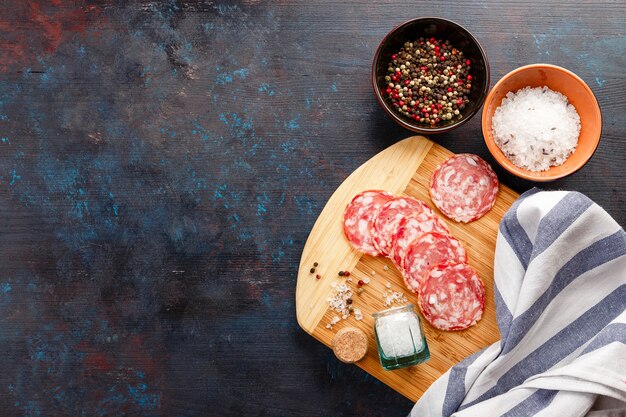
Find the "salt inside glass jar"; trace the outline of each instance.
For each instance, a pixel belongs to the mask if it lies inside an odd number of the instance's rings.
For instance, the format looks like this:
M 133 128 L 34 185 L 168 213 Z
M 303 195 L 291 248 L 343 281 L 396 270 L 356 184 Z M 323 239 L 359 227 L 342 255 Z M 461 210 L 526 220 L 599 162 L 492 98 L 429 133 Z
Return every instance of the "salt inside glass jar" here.
M 419 317 L 415 312 L 413 304 L 407 305 L 373 313 L 375 334 L 381 363 L 384 369 L 389 370 L 397 369 L 415 365 L 427 361 L 430 357 L 426 340 Z

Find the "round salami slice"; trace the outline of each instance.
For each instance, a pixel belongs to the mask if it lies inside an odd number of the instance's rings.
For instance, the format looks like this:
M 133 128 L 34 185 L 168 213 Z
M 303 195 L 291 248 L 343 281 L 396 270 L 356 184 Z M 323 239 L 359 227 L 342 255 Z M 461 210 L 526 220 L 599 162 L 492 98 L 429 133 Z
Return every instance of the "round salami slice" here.
M 437 232 L 443 234 L 450 234 L 450 231 L 445 223 L 439 217 L 429 215 L 424 212 L 416 216 L 407 219 L 401 223 L 392 238 L 392 248 L 389 256 L 399 270 L 404 273 L 404 261 L 407 250 L 411 242 L 418 238 L 422 235 L 429 232 Z
M 467 262 L 467 254 L 461 242 L 457 239 L 449 235 L 445 235 L 435 232 L 431 232 L 422 235 L 409 244 L 404 260 L 404 280 L 407 287 L 417 294 L 420 286 L 424 280 L 427 273 L 435 266 L 445 263 L 463 263 Z
M 434 212 L 422 201 L 409 197 L 398 197 L 387 202 L 381 209 L 374 222 L 374 242 L 381 254 L 385 255 L 389 255 L 391 248 L 393 235 L 404 218 L 408 218 L 415 217 L 423 213 L 433 217 L 435 216 Z
M 459 154 L 450 158 L 438 166 L 433 173 L 430 182 L 430 195 L 433 202 L 446 216 L 458 222 L 467 223 L 478 219 L 487 213 L 494 205 L 499 188 L 499 184 L 497 176 L 489 164 L 475 154 Z
M 483 283 L 474 270 L 468 265 L 464 263 L 450 263 L 434 267 L 427 275 L 420 287 L 418 298 L 418 305 L 425 319 L 436 328 L 443 330 L 463 330 L 477 323 L 482 317 L 485 301 L 485 291 Z
M 374 239 L 372 233 L 374 219 L 384 204 L 393 198 L 393 195 L 385 191 L 373 190 L 368 190 L 357 194 L 347 206 L 344 212 L 343 225 L 343 230 L 347 239 L 352 245 L 356 249 L 370 255 L 375 256 L 380 255 L 377 249 L 374 245 Z

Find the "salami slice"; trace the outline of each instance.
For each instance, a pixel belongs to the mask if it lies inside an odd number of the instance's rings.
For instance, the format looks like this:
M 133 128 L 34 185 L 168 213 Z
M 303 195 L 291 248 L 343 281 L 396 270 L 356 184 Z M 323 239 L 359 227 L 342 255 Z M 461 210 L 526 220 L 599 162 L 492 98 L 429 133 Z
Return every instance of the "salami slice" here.
M 343 230 L 347 239 L 355 249 L 370 255 L 375 256 L 380 255 L 374 244 L 372 233 L 374 219 L 384 204 L 393 198 L 393 195 L 385 191 L 373 190 L 368 190 L 357 194 L 347 206 L 344 213 L 343 224 Z
M 379 251 L 382 255 L 389 255 L 391 248 L 393 235 L 404 218 L 416 217 L 423 213 L 433 217 L 435 216 L 434 212 L 422 201 L 409 197 L 398 197 L 387 202 L 381 209 L 374 222 L 374 242 Z
M 400 271 L 404 272 L 404 261 L 407 249 L 410 243 L 425 233 L 432 232 L 437 232 L 443 234 L 450 234 L 450 231 L 445 223 L 439 217 L 429 215 L 424 212 L 416 216 L 407 219 L 400 224 L 398 229 L 392 238 L 392 248 L 389 256 Z
M 436 328 L 443 330 L 463 330 L 477 323 L 481 318 L 483 313 L 485 300 L 485 291 L 482 281 L 471 267 L 464 263 L 450 263 L 434 267 L 427 275 L 420 287 L 418 298 L 418 305 L 425 319 Z
M 404 260 L 404 280 L 407 287 L 417 294 L 419 290 L 419 287 L 424 280 L 427 273 L 435 266 L 445 263 L 463 263 L 467 262 L 467 254 L 461 242 L 457 239 L 451 236 L 442 234 L 435 232 L 431 232 L 422 235 L 409 244 Z
M 436 168 L 431 178 L 429 191 L 433 202 L 446 216 L 458 222 L 467 223 L 478 219 L 487 213 L 494 205 L 499 188 L 499 184 L 497 176 L 489 164 L 475 154 L 458 154 L 448 159 Z

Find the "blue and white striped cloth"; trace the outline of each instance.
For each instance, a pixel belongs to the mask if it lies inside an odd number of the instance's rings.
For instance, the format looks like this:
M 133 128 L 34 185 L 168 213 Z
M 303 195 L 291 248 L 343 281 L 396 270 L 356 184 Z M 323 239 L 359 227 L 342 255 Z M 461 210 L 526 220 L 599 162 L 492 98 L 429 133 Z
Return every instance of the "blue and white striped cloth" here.
M 494 267 L 497 320 L 502 340 L 465 359 L 452 368 L 432 385 L 413 408 L 410 417 L 563 416 L 626 416 L 626 233 L 604 210 L 580 193 L 559 191 L 546 192 L 534 189 L 522 195 L 505 215 L 499 227 Z M 593 411 L 605 407 L 616 408 L 612 411 Z

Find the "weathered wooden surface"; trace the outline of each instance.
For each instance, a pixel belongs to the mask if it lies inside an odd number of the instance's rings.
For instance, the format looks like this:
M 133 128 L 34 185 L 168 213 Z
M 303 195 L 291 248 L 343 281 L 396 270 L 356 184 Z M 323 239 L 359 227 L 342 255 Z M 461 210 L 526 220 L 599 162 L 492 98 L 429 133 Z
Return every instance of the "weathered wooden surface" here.
M 294 307 L 295 277 L 305 238 L 332 191 L 363 161 L 411 133 L 394 125 L 379 109 L 369 85 L 370 62 L 379 40 L 397 23 L 420 14 L 448 17 L 469 28 L 483 44 L 491 63 L 492 83 L 514 67 L 535 62 L 555 63 L 574 71 L 592 87 L 603 110 L 604 129 L 599 148 L 589 164 L 575 175 L 542 187 L 580 190 L 605 207 L 621 225 L 625 225 L 626 83 L 623 76 L 626 20 L 623 1 L 599 2 L 401 2 L 221 1 L 4 1 L 0 10 L 0 368 L 0 405 L 3 415 L 324 416 L 366 416 L 405 415 L 412 404 L 354 366 L 337 363 L 331 351 L 297 327 Z M 459 129 L 435 139 L 454 152 L 475 152 L 491 162 L 476 117 Z M 494 167 L 502 182 L 521 192 L 533 186 Z

